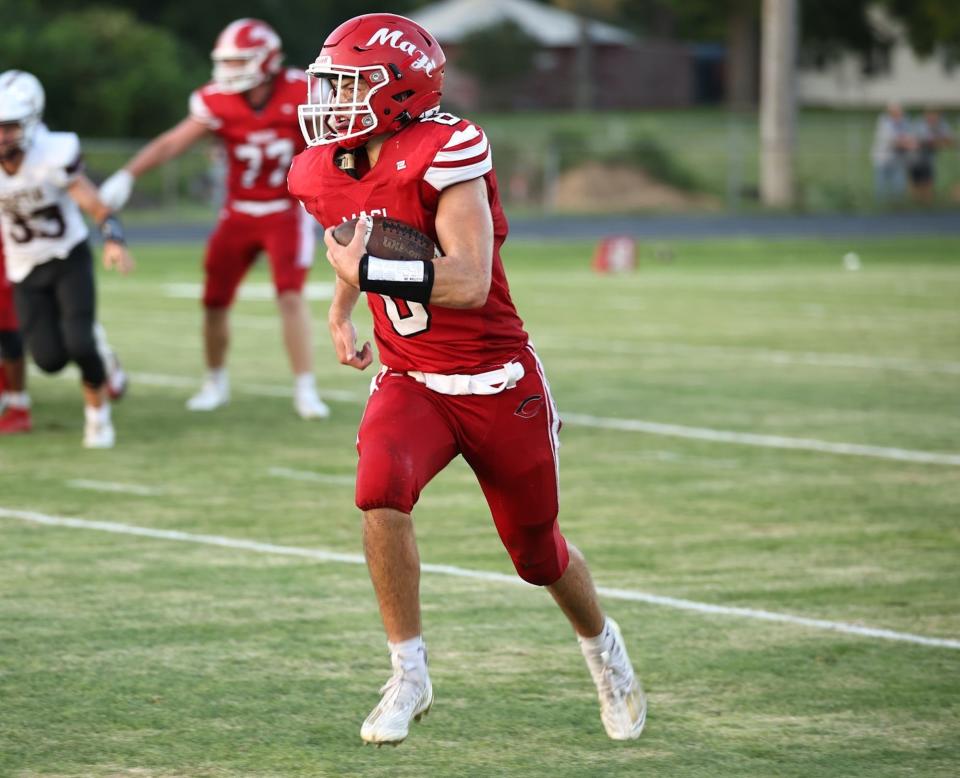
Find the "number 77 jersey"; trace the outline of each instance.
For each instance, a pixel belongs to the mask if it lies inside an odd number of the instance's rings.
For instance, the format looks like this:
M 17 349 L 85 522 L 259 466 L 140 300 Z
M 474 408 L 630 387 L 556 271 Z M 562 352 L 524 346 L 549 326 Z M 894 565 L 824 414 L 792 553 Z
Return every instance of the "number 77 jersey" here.
M 228 159 L 227 186 L 228 204 L 239 201 L 261 202 L 291 200 L 286 185 L 286 177 L 293 156 L 301 151 L 305 145 L 298 123 L 297 106 L 306 100 L 306 80 L 303 71 L 288 69 L 274 76 L 273 90 L 266 104 L 259 111 L 252 108 L 242 93 L 223 93 L 214 82 L 192 92 L 189 105 L 190 116 L 205 126 L 223 141 Z
M 405 222 L 439 242 L 436 229 L 437 208 L 444 188 L 482 177 L 485 185 L 494 231 L 491 286 L 486 303 L 477 309 L 457 309 L 400 300 L 377 294 L 366 294 L 374 320 L 374 332 L 382 364 L 395 370 L 443 373 L 475 373 L 504 363 L 521 352 L 529 340 L 512 301 L 499 252 L 509 229 L 501 206 L 489 143 L 479 126 L 434 109 L 385 140 L 376 165 L 355 179 L 336 166 L 336 145 L 313 145 L 295 159 L 288 178 L 290 191 L 324 227 L 331 227 L 364 214 L 385 216 Z

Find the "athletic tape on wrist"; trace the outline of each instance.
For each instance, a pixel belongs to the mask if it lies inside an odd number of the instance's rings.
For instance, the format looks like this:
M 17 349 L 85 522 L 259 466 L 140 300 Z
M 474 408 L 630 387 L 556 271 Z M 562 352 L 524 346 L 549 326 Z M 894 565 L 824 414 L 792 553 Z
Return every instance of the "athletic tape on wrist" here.
M 121 244 L 125 244 L 126 242 L 123 226 L 119 220 L 115 215 L 110 214 L 99 226 L 101 236 L 104 241 L 112 241 Z
M 418 261 L 388 260 L 366 254 L 361 259 L 359 267 L 359 284 L 362 291 L 382 294 L 400 299 L 427 304 L 430 298 L 434 281 L 434 268 L 431 262 Z

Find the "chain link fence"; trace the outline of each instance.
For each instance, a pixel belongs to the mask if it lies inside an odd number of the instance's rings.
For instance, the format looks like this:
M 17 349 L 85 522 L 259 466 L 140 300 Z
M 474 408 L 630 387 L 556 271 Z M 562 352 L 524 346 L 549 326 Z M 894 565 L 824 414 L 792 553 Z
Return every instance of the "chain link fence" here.
M 476 117 L 491 139 L 503 200 L 514 213 L 740 211 L 759 208 L 758 183 L 759 134 L 756 114 L 691 109 L 687 111 L 583 114 L 525 114 Z M 818 212 L 860 212 L 909 205 L 909 196 L 904 203 L 877 203 L 874 192 L 874 176 L 870 155 L 876 118 L 872 112 L 804 112 L 798 122 L 795 165 L 799 210 Z M 222 200 L 225 159 L 217 143 L 202 144 L 139 180 L 129 210 L 142 216 L 170 219 L 208 218 Z M 143 144 L 135 140 L 85 140 L 84 146 L 88 169 L 92 178 L 100 181 L 131 157 Z M 960 154 L 955 147 L 937 154 L 935 207 L 960 207 Z M 946 117 L 957 133 L 958 115 Z

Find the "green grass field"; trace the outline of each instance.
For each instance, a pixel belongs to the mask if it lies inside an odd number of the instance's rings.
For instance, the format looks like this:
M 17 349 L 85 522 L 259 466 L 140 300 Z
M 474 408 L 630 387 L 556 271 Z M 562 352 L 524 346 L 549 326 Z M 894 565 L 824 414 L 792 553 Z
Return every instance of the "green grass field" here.
M 0 444 L 0 776 L 804 776 L 955 776 L 960 760 L 960 240 L 889 240 L 673 243 L 674 261 L 663 264 L 645 244 L 636 275 L 604 278 L 588 270 L 591 244 L 509 244 L 505 256 L 515 298 L 542 356 L 563 414 L 561 527 L 586 554 L 601 587 L 692 600 L 695 610 L 606 596 L 649 691 L 648 729 L 636 743 L 613 743 L 602 733 L 594 690 L 569 628 L 545 592 L 506 582 L 426 572 L 421 583 L 436 698 L 434 709 L 397 750 L 363 747 L 358 730 L 389 670 L 384 639 L 360 553 L 359 516 L 351 503 L 355 432 L 369 376 L 338 366 L 318 325 L 318 375 L 335 411 L 329 422 L 303 423 L 293 415 L 273 302 L 243 299 L 235 312 L 232 405 L 213 415 L 189 415 L 182 406 L 200 372 L 198 303 L 170 295 L 170 284 L 199 283 L 199 246 L 143 246 L 134 277 L 101 276 L 101 316 L 135 383 L 115 413 L 119 446 L 107 452 L 82 450 L 79 396 L 74 378 L 31 377 L 37 430 Z M 429 485 L 415 514 L 423 563 L 513 574 L 470 472 L 458 461 Z M 943 640 L 935 646 L 752 617 L 760 610 Z M 114 525 L 42 524 L 53 516 L 185 534 L 139 536 Z M 214 545 L 215 537 L 275 545 L 243 548 Z M 844 271 L 841 256 L 857 251 L 863 269 Z M 677 426 L 655 435 L 629 420 Z M 747 613 L 704 613 L 708 604 L 749 609 Z M 339 552 L 344 557 L 296 556 L 297 550 Z M 838 454 L 833 443 L 877 447 Z M 312 280 L 332 281 L 324 262 Z M 325 320 L 325 303 L 313 304 L 319 326 Z M 261 266 L 249 283 L 268 282 Z M 365 311 L 357 324 L 369 336 Z

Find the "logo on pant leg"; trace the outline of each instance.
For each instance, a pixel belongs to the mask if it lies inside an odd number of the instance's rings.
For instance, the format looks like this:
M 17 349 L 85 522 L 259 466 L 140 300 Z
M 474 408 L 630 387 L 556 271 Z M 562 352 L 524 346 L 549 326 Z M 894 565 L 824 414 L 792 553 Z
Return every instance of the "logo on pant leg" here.
M 535 394 L 527 397 L 521 402 L 515 411 L 515 415 L 528 419 L 536 416 L 539 412 L 542 406 L 543 396 L 539 394 Z

